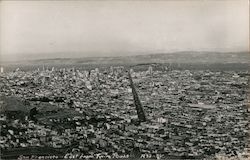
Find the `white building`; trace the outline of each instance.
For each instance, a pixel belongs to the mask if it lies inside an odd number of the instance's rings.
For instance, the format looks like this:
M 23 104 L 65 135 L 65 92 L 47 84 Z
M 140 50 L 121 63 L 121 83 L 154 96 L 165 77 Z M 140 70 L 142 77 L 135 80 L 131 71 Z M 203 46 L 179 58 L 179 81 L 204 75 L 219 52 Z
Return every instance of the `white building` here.
M 85 83 L 86 87 L 90 90 L 92 90 L 92 86 L 90 82 L 91 81 L 86 81 Z
M 152 66 L 149 66 L 148 71 L 148 72 L 150 75 L 153 74 L 153 70 Z
M 3 73 L 4 72 L 4 68 L 2 66 L 0 69 L 0 73 Z

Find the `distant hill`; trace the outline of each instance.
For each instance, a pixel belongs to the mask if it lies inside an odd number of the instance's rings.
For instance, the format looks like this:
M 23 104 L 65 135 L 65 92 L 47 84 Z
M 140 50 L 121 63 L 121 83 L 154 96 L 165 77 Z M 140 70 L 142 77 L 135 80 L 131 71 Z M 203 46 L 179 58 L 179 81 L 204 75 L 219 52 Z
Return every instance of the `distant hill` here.
M 167 54 L 162 53 L 146 55 L 127 56 L 119 57 L 97 57 L 75 58 L 62 58 L 46 59 L 30 60 L 26 61 L 10 62 L 6 63 L 6 62 L 3 64 L 32 64 L 36 65 L 47 64 L 75 64 L 129 64 L 152 63 L 250 63 L 250 53 L 248 52 L 198 52 L 192 51 L 194 52 L 188 51 L 190 52 L 183 52 L 165 53 Z
M 156 54 L 144 55 L 126 56 L 116 57 L 96 57 L 74 58 L 63 58 L 43 59 L 31 60 L 12 62 L 7 62 L 0 64 L 4 66 L 6 72 L 16 70 L 14 69 L 19 68 L 25 71 L 29 70 L 33 70 L 39 68 L 41 69 L 43 66 L 51 68 L 52 67 L 60 68 L 69 67 L 83 68 L 87 70 L 98 68 L 103 69 L 107 67 L 121 65 L 126 67 L 133 66 L 141 66 L 139 70 L 145 70 L 145 66 L 140 65 L 159 64 L 167 67 L 171 66 L 172 69 L 198 69 L 205 70 L 203 69 L 218 70 L 249 70 L 250 66 L 250 52 L 200 52 L 190 51 L 188 52 L 160 53 Z

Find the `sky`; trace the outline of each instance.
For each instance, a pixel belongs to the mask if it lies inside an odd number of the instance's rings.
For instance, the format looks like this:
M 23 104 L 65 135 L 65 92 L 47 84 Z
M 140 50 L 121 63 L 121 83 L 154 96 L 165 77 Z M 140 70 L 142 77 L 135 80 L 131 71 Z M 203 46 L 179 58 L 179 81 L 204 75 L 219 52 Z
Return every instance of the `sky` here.
M 180 51 L 215 51 L 226 52 L 249 51 L 249 0 L 193 0 L 165 1 L 107 1 L 0 1 L 0 59 L 11 59 L 50 57 L 84 57 L 107 56 L 117 56 L 160 53 L 164 53 Z

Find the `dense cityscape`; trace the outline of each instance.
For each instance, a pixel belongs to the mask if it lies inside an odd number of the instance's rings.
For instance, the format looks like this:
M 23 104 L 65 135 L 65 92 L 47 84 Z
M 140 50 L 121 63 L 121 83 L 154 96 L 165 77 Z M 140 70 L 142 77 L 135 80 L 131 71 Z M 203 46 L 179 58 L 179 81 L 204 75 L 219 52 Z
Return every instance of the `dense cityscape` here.
M 63 158 L 71 158 L 82 159 L 87 157 L 94 158 L 127 158 L 131 157 L 148 158 L 165 158 L 170 157 L 218 159 L 223 156 L 229 159 L 249 159 L 249 153 L 249 97 L 249 71 L 243 71 L 174 70 L 166 68 L 158 70 L 150 65 L 146 71 L 138 71 L 120 66 L 103 69 L 88 70 L 72 68 L 42 68 L 31 71 L 24 71 L 17 69 L 11 72 L 6 72 L 1 68 L 0 80 L 1 132 L 0 142 L 1 156 L 24 149 L 29 153 L 33 148 L 51 148 L 51 154 L 41 150 L 37 155 L 63 155 Z M 130 74 L 147 119 L 143 122 L 138 121 L 138 117 L 134 103 L 133 93 L 129 79 Z

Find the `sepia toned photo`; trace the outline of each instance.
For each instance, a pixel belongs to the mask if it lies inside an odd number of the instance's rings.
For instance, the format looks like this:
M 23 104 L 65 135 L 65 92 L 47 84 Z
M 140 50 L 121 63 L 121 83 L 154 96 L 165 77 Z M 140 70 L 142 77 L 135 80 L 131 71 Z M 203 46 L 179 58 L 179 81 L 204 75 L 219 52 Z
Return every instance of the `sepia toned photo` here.
M 66 160 L 70 159 L 75 160 L 179 160 L 183 159 L 216 160 L 250 160 L 250 125 L 250 83 L 249 0 L 134 0 L 104 0 L 81 0 L 0 0 L 0 160 L 6 160 Z

